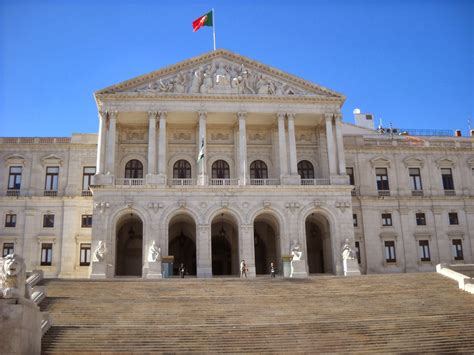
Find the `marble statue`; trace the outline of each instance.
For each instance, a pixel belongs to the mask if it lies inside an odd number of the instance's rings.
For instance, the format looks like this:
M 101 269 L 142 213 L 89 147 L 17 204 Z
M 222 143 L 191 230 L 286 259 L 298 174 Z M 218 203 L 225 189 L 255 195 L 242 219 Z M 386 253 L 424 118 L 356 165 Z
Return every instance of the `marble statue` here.
M 300 259 L 302 259 L 302 252 L 299 244 L 297 240 L 295 240 L 297 239 L 293 240 L 290 249 L 290 255 L 292 255 L 290 273 L 290 277 L 302 277 L 304 274 L 304 262 Z
M 154 262 L 161 261 L 161 248 L 158 247 L 155 240 L 153 242 L 149 249 L 148 256 L 148 261 L 150 262 Z
M 94 252 L 94 256 L 93 261 L 96 262 L 103 262 L 105 261 L 106 247 L 104 242 L 103 241 L 99 241 L 98 245 L 95 251 Z
M 226 69 L 222 63 L 218 63 L 217 66 L 215 74 L 215 79 L 216 85 L 223 87 L 229 87 L 230 85 L 230 76 Z
M 184 93 L 186 88 L 186 78 L 183 72 L 179 72 L 174 82 L 174 90 L 172 90 L 176 93 Z
M 290 254 L 293 256 L 292 261 L 297 261 L 301 260 L 302 254 L 302 250 L 301 252 L 300 246 L 297 240 L 293 240 L 290 250 Z
M 213 86 L 213 75 L 212 77 L 213 67 L 210 65 L 208 65 L 203 75 L 202 85 L 200 87 L 199 92 L 203 94 L 205 94 L 209 93 L 209 91 Z
M 198 93 L 201 85 L 203 72 L 204 68 L 200 67 L 194 71 L 192 80 L 191 85 L 189 91 L 189 93 Z
M 26 286 L 26 266 L 23 258 L 16 254 L 10 254 L 1 259 L 0 284 L 0 298 L 25 298 Z
M 354 254 L 352 249 L 349 244 L 349 239 L 347 239 L 346 238 L 345 243 L 342 248 L 342 256 L 343 260 L 354 259 Z

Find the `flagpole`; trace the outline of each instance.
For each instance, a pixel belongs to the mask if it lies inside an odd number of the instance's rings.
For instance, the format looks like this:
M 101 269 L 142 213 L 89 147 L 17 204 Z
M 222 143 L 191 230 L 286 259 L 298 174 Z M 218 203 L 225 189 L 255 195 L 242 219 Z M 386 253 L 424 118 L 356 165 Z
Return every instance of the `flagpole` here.
M 213 27 L 212 25 L 213 29 L 213 38 L 214 52 L 216 49 L 216 42 L 215 25 L 215 15 L 214 8 L 212 8 L 212 13 Z

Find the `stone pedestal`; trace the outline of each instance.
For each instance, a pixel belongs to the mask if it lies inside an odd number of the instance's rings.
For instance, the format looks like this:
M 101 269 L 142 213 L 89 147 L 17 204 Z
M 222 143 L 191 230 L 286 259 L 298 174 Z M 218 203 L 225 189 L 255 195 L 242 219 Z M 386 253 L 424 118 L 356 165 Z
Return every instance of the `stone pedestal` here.
M 301 183 L 301 179 L 300 175 L 285 175 L 280 177 L 281 183 L 283 185 L 300 185 Z
M 290 255 L 284 255 L 283 257 L 282 255 L 283 273 L 283 277 L 287 278 L 291 276 L 291 262 L 292 256 Z
M 206 175 L 198 175 L 197 178 L 197 185 L 202 186 L 208 185 L 208 176 Z
M 333 175 L 331 176 L 330 177 L 330 184 L 333 185 L 349 185 L 349 176 L 347 175 Z
M 293 278 L 303 278 L 307 277 L 306 269 L 305 266 L 305 262 L 302 260 L 291 261 L 291 272 L 290 277 Z
M 161 261 L 157 261 L 155 262 L 149 262 L 148 265 L 148 272 L 146 278 L 149 279 L 160 279 L 163 277 L 162 272 L 162 266 Z
M 107 266 L 105 262 L 93 262 L 91 268 L 92 266 L 92 269 L 90 277 L 92 279 L 106 279 L 106 276 Z
M 0 332 L 1 336 L 0 347 L 0 354 L 15 354 L 36 355 L 41 353 L 41 339 L 42 335 L 41 326 L 41 322 L 42 316 L 38 306 L 29 300 L 25 299 L 0 299 Z
M 145 177 L 146 184 L 159 184 L 161 180 L 159 176 L 156 174 L 147 174 Z
M 361 275 L 357 259 L 344 259 L 343 262 L 344 276 L 356 276 Z
M 113 185 L 114 183 L 114 175 L 108 174 L 98 174 L 100 175 L 95 175 L 94 184 L 97 185 Z

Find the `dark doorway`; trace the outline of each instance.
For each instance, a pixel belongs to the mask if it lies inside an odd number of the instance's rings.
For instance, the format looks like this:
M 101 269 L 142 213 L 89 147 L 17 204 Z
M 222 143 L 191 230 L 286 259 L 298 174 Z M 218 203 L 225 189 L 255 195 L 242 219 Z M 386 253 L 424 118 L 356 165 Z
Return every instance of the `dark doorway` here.
M 178 275 L 181 262 L 185 268 L 186 275 L 196 275 L 196 226 L 194 220 L 186 214 L 181 214 L 172 218 L 169 225 L 169 240 L 168 255 L 174 256 L 173 271 L 173 275 Z
M 116 245 L 116 276 L 142 276 L 143 258 L 143 224 L 140 218 L 135 214 L 131 213 L 122 217 L 117 224 Z

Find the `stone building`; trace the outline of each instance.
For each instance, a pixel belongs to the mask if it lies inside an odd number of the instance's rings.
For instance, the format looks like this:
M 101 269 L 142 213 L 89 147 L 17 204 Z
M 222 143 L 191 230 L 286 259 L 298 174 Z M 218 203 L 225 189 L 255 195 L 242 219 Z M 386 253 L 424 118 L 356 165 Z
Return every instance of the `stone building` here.
M 277 263 L 280 272 L 282 256 L 287 255 L 294 240 L 300 244 L 307 274 L 342 274 L 341 248 L 347 238 L 355 250 L 362 273 L 430 271 L 440 262 L 474 262 L 474 139 L 470 137 L 420 137 L 381 133 L 374 130 L 373 117 L 356 111 L 356 124 L 342 123 L 341 108 L 345 99 L 343 95 L 228 51 L 217 50 L 95 92 L 99 118 L 99 134 L 74 134 L 69 138 L 0 138 L 0 212 L 4 221 L 0 230 L 0 244 L 3 254 L 13 251 L 24 256 L 28 269 L 43 269 L 47 277 L 81 278 L 86 277 L 147 276 L 149 268 L 146 254 L 154 240 L 164 255 L 174 255 L 175 265 L 183 263 L 189 273 L 201 277 L 238 274 L 240 259 L 246 259 L 251 276 L 268 273 L 270 262 Z M 106 270 L 98 270 L 90 257 L 100 240 L 106 244 Z

